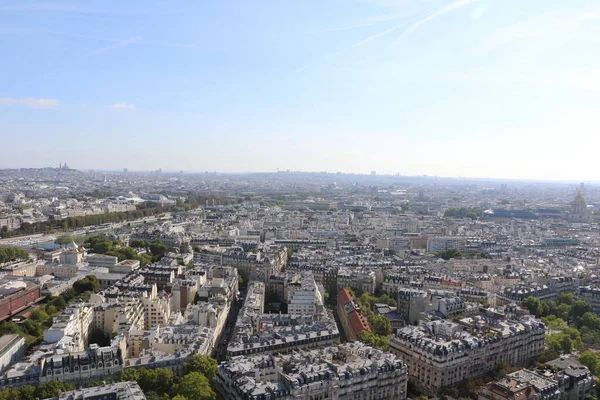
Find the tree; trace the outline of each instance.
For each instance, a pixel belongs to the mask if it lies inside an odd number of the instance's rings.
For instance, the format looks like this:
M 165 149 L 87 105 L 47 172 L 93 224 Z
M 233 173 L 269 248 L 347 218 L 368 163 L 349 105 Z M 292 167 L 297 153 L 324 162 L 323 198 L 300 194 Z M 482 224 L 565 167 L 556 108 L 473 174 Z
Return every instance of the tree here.
M 50 304 L 56 308 L 56 310 L 62 310 L 66 307 L 67 303 L 65 299 L 61 296 L 58 296 L 51 300 L 49 304 Z
M 73 287 L 78 294 L 86 292 L 90 292 L 97 293 L 100 289 L 100 285 L 95 275 L 89 275 L 77 281 L 73 285 Z
M 167 252 L 168 248 L 168 246 L 157 240 L 152 242 L 149 247 L 151 252 L 153 256 L 157 257 L 161 257 Z
M 556 315 L 560 318 L 564 320 L 568 320 L 570 312 L 571 312 L 571 306 L 563 303 L 559 304 L 556 311 Z
M 173 390 L 175 395 L 183 396 L 188 400 L 216 400 L 216 394 L 211 387 L 208 378 L 199 372 L 191 372 L 181 378 L 178 384 L 174 385 Z
M 57 381 L 52 380 L 45 384 L 42 384 L 37 387 L 36 394 L 37 397 L 43 399 L 58 397 L 58 395 L 62 392 L 74 389 L 73 385 Z
M 572 305 L 574 298 L 574 294 L 572 293 L 562 293 L 558 296 L 557 301 L 557 303 L 560 304 Z
M 57 238 L 54 243 L 63 246 L 73 242 L 73 239 L 71 235 L 62 235 L 58 237 Z
M 184 365 L 187 372 L 198 372 L 203 374 L 210 380 L 214 379 L 216 375 L 218 367 L 217 361 L 211 357 L 207 355 L 199 354 L 195 354 L 189 359 L 191 360 Z
M 26 385 L 19 388 L 21 400 L 36 400 L 36 389 L 34 386 L 30 385 Z
M 169 369 L 165 368 L 159 368 L 155 370 L 154 378 L 155 377 L 154 387 L 153 387 L 156 392 L 160 394 L 168 394 L 171 390 L 174 383 L 175 377 L 173 371 Z
M 97 328 L 93 328 L 89 335 L 88 342 L 91 344 L 97 344 L 102 347 L 110 345 L 110 339 L 109 335 L 105 333 L 102 329 Z
M 135 239 L 130 241 L 129 246 L 133 248 L 149 248 L 150 244 L 148 241 L 144 240 L 135 240 Z
M 522 301 L 522 305 L 527 308 L 530 313 L 538 317 L 540 317 L 541 316 L 542 304 L 540 300 L 539 299 L 532 296 L 529 296 Z
M 30 316 L 30 320 L 38 322 L 44 322 L 48 320 L 49 316 L 47 312 L 41 307 L 38 307 L 34 310 L 33 310 Z
M 119 373 L 119 381 L 122 382 L 133 381 L 137 381 L 139 378 L 139 370 L 143 368 L 138 369 L 134 368 L 129 368 L 127 369 L 122 369 Z
M 30 256 L 28 252 L 14 247 L 8 247 L 6 248 L 0 248 L 0 263 L 4 263 L 9 262 L 29 259 Z
M 392 334 L 392 328 L 390 320 L 383 316 L 375 316 L 372 320 L 372 324 L 373 332 L 377 335 L 383 336 L 387 336 Z
M 567 335 L 565 335 L 561 338 L 560 342 L 563 354 L 569 354 L 572 352 L 573 346 L 573 342 L 571 338 Z
M 587 312 L 590 312 L 591 310 L 589 305 L 586 301 L 582 300 L 578 300 L 573 303 L 571 310 L 571 317 L 576 320 L 577 319 L 582 316 Z
M 467 217 L 465 218 L 468 218 L 472 220 L 476 220 L 477 218 L 477 214 L 475 212 L 469 211 L 471 212 L 467 212 L 465 216 Z
M 445 260 L 449 260 L 453 258 L 459 258 L 464 257 L 464 254 L 460 251 L 456 249 L 450 249 L 440 252 L 432 253 L 435 255 Z
M 600 375 L 600 355 L 594 352 L 590 351 L 585 351 L 579 356 L 579 361 L 589 369 L 592 374 L 596 375 Z
M 600 317 L 599 317 L 595 314 L 591 312 L 587 312 L 581 316 L 578 320 L 577 323 L 580 328 L 584 327 L 588 327 L 592 329 L 599 330 L 600 330 Z

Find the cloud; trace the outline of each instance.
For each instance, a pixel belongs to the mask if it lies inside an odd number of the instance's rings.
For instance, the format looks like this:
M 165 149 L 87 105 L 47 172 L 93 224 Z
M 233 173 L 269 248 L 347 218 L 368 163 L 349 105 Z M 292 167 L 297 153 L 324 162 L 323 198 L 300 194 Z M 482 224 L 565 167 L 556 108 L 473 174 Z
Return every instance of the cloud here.
M 600 18 L 600 10 L 594 10 L 581 15 L 575 18 L 574 21 L 577 22 L 591 19 L 595 19 Z
M 159 40 L 142 40 L 141 43 L 154 45 L 167 47 L 188 48 L 197 49 L 201 49 L 202 47 L 194 44 L 182 43 L 174 42 Z
M 55 108 L 60 106 L 60 101 L 56 99 L 46 98 L 18 98 L 4 97 L 0 99 L 0 105 L 13 105 L 22 106 L 30 108 L 41 109 Z
M 349 25 L 328 29 L 317 32 L 318 33 L 324 33 L 340 31 L 353 29 L 370 26 L 383 22 L 393 20 L 404 15 L 400 13 L 393 13 L 391 14 L 386 14 L 372 17 L 368 17 Z
M 383 36 L 403 27 L 406 24 L 400 24 L 391 28 L 379 33 L 370 36 L 354 44 L 353 47 L 357 47 L 360 46 L 377 38 Z
M 123 40 L 119 41 L 110 45 L 100 48 L 91 52 L 87 53 L 87 57 L 88 56 L 96 55 L 104 53 L 133 44 L 140 41 L 141 37 L 140 36 L 136 36 Z
M 481 1 L 479 0 L 458 0 L 445 6 L 438 9 L 432 13 L 418 20 L 409 26 L 400 36 L 397 40 L 398 41 L 407 36 L 418 29 L 425 24 L 454 10 L 463 7 Z
M 128 104 L 124 102 L 119 102 L 121 103 L 117 103 L 110 105 L 110 108 L 117 110 L 135 110 L 136 108 L 136 106 L 132 104 Z

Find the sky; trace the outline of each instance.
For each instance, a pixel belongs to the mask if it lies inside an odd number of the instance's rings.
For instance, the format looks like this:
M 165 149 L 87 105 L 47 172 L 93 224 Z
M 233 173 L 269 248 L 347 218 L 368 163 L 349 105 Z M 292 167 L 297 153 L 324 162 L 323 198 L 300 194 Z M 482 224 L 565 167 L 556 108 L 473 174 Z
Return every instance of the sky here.
M 289 170 L 419 175 L 600 181 L 597 159 L 600 128 L 600 2 L 596 0 L 229 0 L 127 0 L 32 1 L 0 0 L 0 168 L 56 166 L 62 161 L 77 169 L 107 169 L 242 172 Z

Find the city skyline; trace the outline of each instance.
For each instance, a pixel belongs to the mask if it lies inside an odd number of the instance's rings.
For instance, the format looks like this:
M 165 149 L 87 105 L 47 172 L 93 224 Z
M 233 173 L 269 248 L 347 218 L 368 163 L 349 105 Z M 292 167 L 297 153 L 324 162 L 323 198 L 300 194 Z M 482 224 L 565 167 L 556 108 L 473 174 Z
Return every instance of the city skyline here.
M 248 172 L 294 170 L 390 174 L 509 179 L 595 181 L 594 127 L 600 124 L 597 116 L 600 58 L 588 49 L 595 47 L 600 9 L 593 1 L 574 1 L 566 5 L 556 1 L 431 0 L 296 2 L 279 3 L 228 1 L 216 3 L 162 2 L 68 1 L 52 3 L 13 1 L 0 5 L 0 40 L 7 60 L 0 68 L 0 75 L 5 78 L 0 90 L 0 129 L 5 147 L 0 168 L 45 167 L 62 159 L 79 170 L 127 167 L 136 170 Z

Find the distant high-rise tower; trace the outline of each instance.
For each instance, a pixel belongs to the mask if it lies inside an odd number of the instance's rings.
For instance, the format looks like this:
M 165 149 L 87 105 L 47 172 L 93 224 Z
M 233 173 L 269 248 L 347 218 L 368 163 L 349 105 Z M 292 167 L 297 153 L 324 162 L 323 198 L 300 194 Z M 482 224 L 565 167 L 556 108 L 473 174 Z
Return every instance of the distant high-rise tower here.
M 128 168 L 123 168 L 123 173 L 126 174 L 128 173 Z
M 377 175 L 376 171 L 371 171 L 371 176 L 376 176 Z

